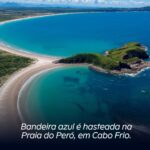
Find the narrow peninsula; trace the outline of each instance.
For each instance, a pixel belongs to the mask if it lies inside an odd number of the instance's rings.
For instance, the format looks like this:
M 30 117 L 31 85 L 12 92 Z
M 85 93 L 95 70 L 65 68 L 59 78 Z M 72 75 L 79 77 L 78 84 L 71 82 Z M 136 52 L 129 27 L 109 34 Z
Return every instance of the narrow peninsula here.
M 66 58 L 59 60 L 59 63 L 76 64 L 89 64 L 89 68 L 99 72 L 102 72 L 115 74 L 136 73 L 147 67 L 150 67 L 150 62 L 145 60 L 149 58 L 149 56 L 146 49 L 142 44 L 135 42 L 131 42 L 127 44 L 126 44 L 120 48 L 118 48 L 106 51 L 105 54 L 94 53 L 90 53 L 78 54 L 74 56 Z

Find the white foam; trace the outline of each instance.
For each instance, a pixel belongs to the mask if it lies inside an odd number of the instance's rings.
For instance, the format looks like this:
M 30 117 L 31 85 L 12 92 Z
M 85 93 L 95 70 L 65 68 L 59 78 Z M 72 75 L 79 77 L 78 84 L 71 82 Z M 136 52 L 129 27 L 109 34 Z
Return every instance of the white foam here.
M 122 74 L 126 76 L 134 77 L 147 70 L 150 69 L 150 67 L 146 67 L 142 69 L 136 73 L 128 73 Z

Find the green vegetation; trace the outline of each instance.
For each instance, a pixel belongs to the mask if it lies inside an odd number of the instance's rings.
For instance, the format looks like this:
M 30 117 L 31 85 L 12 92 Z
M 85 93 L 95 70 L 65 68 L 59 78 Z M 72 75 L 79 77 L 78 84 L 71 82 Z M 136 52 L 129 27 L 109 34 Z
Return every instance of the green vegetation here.
M 47 9 L 33 8 L 22 8 L 16 7 L 18 8 L 0 8 L 0 22 L 13 19 L 26 18 L 24 17 L 32 16 L 45 15 L 50 14 L 53 12 Z
M 0 50 L 0 87 L 8 77 L 13 73 L 17 71 L 22 68 L 26 67 L 31 64 L 34 60 L 33 60 L 29 58 L 17 56 L 6 52 Z
M 19 5 L 14 6 L 8 5 L 4 6 L 0 5 L 0 22 L 2 21 L 14 19 L 21 18 L 29 16 L 43 15 L 53 13 L 67 13 L 84 12 L 116 12 L 121 11 L 119 12 L 130 11 L 150 11 L 150 7 L 136 8 L 85 8 L 69 7 L 42 7 L 36 6 L 38 7 L 32 7 L 33 5 L 25 7 Z
M 88 54 L 84 53 L 86 54 L 80 54 L 64 59 L 62 59 L 58 62 L 61 63 L 87 63 L 92 64 L 98 66 L 100 66 L 107 69 L 117 69 L 118 65 L 119 65 L 117 61 L 115 61 L 110 58 L 106 56 L 104 56 L 100 54 L 95 53 L 91 54 L 90 53 Z
M 140 43 L 132 42 L 130 43 L 129 43 L 120 48 L 116 49 L 115 49 L 108 51 L 108 55 L 106 55 L 114 60 L 119 61 L 125 63 L 132 63 L 132 61 L 134 62 L 139 60 L 141 59 L 145 59 L 149 57 L 147 53 L 146 53 L 144 49 L 141 45 Z
M 142 62 L 142 59 L 150 58 L 149 57 L 144 48 L 145 47 L 142 47 L 140 43 L 132 42 L 133 43 L 129 43 L 120 48 L 109 50 L 111 51 L 107 51 L 105 55 L 100 54 L 96 53 L 78 54 L 74 56 L 67 58 L 59 60 L 59 63 L 84 63 L 93 64 L 93 65 L 101 67 L 108 70 L 120 70 L 124 68 L 129 69 L 131 69 L 131 64 L 140 63 Z

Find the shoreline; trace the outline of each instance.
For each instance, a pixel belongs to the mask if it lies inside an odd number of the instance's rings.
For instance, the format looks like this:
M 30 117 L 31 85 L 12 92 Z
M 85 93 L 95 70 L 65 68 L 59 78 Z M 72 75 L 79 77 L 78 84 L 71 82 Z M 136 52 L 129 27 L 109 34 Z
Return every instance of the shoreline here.
M 5 24 L 14 22 L 26 20 L 40 18 L 52 16 L 55 16 L 63 15 L 67 14 L 65 15 L 70 14 L 75 14 L 73 13 L 47 13 L 49 14 L 45 14 L 41 15 L 43 14 L 39 15 L 33 15 L 20 18 L 13 19 L 0 22 L 0 25 L 5 25 Z
M 3 21 L 0 22 L 0 27 L 1 25 L 5 25 L 5 24 L 19 21 L 27 20 L 31 19 L 35 19 L 47 17 L 60 16 L 66 15 L 70 15 L 73 14 L 71 15 L 77 14 L 81 14 L 96 13 L 104 13 L 102 12 L 96 12 L 92 11 L 94 12 L 72 12 L 68 13 L 70 12 L 62 13 L 52 13 L 54 12 L 46 14 L 41 15 L 43 14 L 39 15 L 33 15 L 20 18 L 13 19 L 9 20 Z
M 136 68 L 136 70 L 134 70 L 135 68 L 130 69 L 132 70 L 128 69 L 124 69 L 117 71 L 119 70 L 113 70 L 109 71 L 104 69 L 103 68 L 92 65 L 89 65 L 89 69 L 90 69 L 97 72 L 102 73 L 116 75 L 123 75 L 127 76 L 134 77 L 137 75 L 138 75 L 144 71 L 150 69 L 150 62 L 145 62 L 142 64 L 140 64 L 139 68 Z
M 27 67 L 20 70 L 12 74 L 4 84 L 0 88 L 0 112 L 1 110 L 0 117 L 0 130 L 2 130 L 1 132 L 5 133 L 4 131 L 10 130 L 14 130 L 15 127 L 17 130 L 21 122 L 17 107 L 18 95 L 22 87 L 30 77 L 31 77 L 37 73 L 41 72 L 42 71 L 50 70 L 58 67 L 65 66 L 61 64 L 55 64 L 52 62 L 57 60 L 57 58 L 50 57 L 46 57 L 32 54 L 32 55 L 22 52 L 15 52 L 14 54 L 14 50 L 11 49 L 6 46 L 5 48 L 3 45 L 3 49 L 0 45 L 0 49 L 16 55 L 27 57 L 30 55 L 30 58 L 35 59 L 36 59 L 35 63 L 32 64 Z
M 64 67 L 69 66 L 76 66 L 80 65 L 82 66 L 85 64 L 67 64 L 69 65 L 63 64 L 55 64 L 54 62 L 58 60 L 59 59 L 58 57 L 48 56 L 28 52 L 16 48 L 8 44 L 2 43 L 0 43 L 0 49 L 7 52 L 17 55 L 34 59 L 36 60 L 35 63 L 34 63 L 29 66 L 18 71 L 10 76 L 9 78 L 0 89 L 0 112 L 1 110 L 0 117 L 0 132 L 5 134 L 7 137 L 6 133 L 8 134 L 8 138 L 12 133 L 14 135 L 19 132 L 20 128 L 20 124 L 23 119 L 23 118 L 19 109 L 19 103 L 18 105 L 19 96 L 21 91 L 27 83 L 28 81 L 32 80 L 38 75 L 46 71 L 52 70 L 56 68 Z M 2 25 L 13 22 L 31 19 L 39 18 L 49 16 L 66 15 L 70 14 L 89 13 L 93 13 L 91 12 L 81 12 L 77 13 L 64 13 L 52 14 L 36 16 L 31 16 L 24 18 L 10 20 L 2 22 L 0 22 L 0 25 Z
M 57 57 L 33 53 L 31 53 L 27 51 L 18 49 L 6 43 L 2 42 L 0 42 L 0 49 L 3 51 L 11 53 L 15 55 L 31 58 L 37 60 L 32 64 L 27 67 L 20 70 L 16 72 L 9 76 L 9 77 L 6 81 L 0 88 L 0 130 L 1 134 L 0 136 L 7 137 L 8 139 L 8 137 L 16 135 L 16 133 L 18 133 L 20 129 L 21 117 L 18 111 L 18 107 L 17 105 L 19 93 L 21 89 L 27 81 L 35 75 L 41 73 L 39 72 L 48 71 L 55 68 L 67 66 L 72 66 L 70 65 L 59 64 L 53 63 L 59 60 L 60 58 L 61 57 Z M 55 13 L 44 15 L 34 16 L 30 16 L 22 18 L 14 19 L 0 22 L 0 26 L 8 23 L 25 20 L 32 19 L 34 19 L 49 16 L 53 16 L 66 15 L 73 14 L 86 13 L 90 13 L 88 12 L 78 12 L 74 13 L 63 13 L 53 14 Z
M 26 101 L 25 101 L 21 99 L 20 99 L 22 92 L 28 88 L 29 85 L 30 87 L 31 82 L 35 79 L 43 74 L 47 73 L 48 72 L 54 71 L 55 69 L 64 68 L 64 67 L 67 68 L 72 67 L 81 66 L 85 67 L 84 66 L 88 67 L 88 65 L 86 64 L 73 64 L 69 65 L 65 64 L 59 64 L 59 66 L 58 66 L 44 70 L 40 70 L 42 71 L 36 73 L 26 80 L 26 81 L 21 88 L 18 95 L 17 105 L 17 109 L 21 120 L 23 122 L 29 122 L 31 121 L 28 116 L 27 114 L 28 114 L 26 109 L 25 107 L 21 108 L 22 105 L 24 106 L 26 103 Z M 23 104 L 21 104 L 22 102 Z
M 27 57 L 33 59 L 37 59 L 35 60 L 46 58 L 47 60 L 52 59 L 57 60 L 61 58 L 61 57 L 54 56 L 41 54 L 27 51 L 14 47 L 16 46 L 9 45 L 9 44 L 4 42 L 0 42 L 0 50 L 2 50 L 6 52 L 14 54 L 20 56 Z
M 31 53 L 27 51 L 18 49 L 6 43 L 2 42 L 0 42 L 0 49 L 3 51 L 11 53 L 15 55 L 31 58 L 36 60 L 35 62 L 27 67 L 23 68 L 9 76 L 9 77 L 6 81 L 0 88 L 0 130 L 1 134 L 0 137 L 3 136 L 8 138 L 8 137 L 16 135 L 19 132 L 20 128 L 21 119 L 21 115 L 18 110 L 18 104 L 17 104 L 20 91 L 26 82 L 31 78 L 43 72 L 51 70 L 57 68 L 69 66 L 75 66 L 73 65 L 57 64 L 53 62 L 59 61 L 57 60 L 61 58 L 59 57 L 52 56 L 33 53 Z M 78 13 L 64 13 L 52 14 L 35 16 L 31 16 L 23 18 L 9 20 L 7 21 L 0 22 L 0 25 L 2 25 L 13 22 L 31 19 L 39 18 L 49 16 L 67 15 L 72 14 L 79 14 L 80 12 Z M 88 12 L 82 12 L 85 13 L 90 13 Z
M 36 60 L 34 63 L 12 74 L 0 88 L 0 130 L 1 134 L 0 137 L 2 136 L 7 137 L 7 138 L 17 134 L 19 131 L 21 120 L 18 111 L 17 106 L 18 96 L 20 91 L 22 87 L 26 82 L 29 78 L 42 71 L 50 70 L 55 68 L 65 66 L 62 64 L 58 64 L 52 63 L 60 58 L 56 57 L 46 56 L 38 54 L 27 52 L 20 50 L 16 49 L 16 48 L 9 45 L 8 44 L 0 43 L 0 49 L 3 51 L 11 53 L 15 55 L 31 58 Z M 0 21 L 0 25 L 4 25 L 4 24 L 16 21 L 19 21 L 27 19 L 37 18 L 41 17 L 50 16 L 50 13 L 49 15 L 39 16 L 35 16 L 24 18 L 17 19 L 1 22 Z
M 26 104 L 26 101 L 20 99 L 22 93 L 25 89 L 26 88 L 27 88 L 34 79 L 39 76 L 47 72 L 54 70 L 58 68 L 61 68 L 62 66 L 58 67 L 54 67 L 49 69 L 44 70 L 40 70 L 42 71 L 36 73 L 26 80 L 26 81 L 22 86 L 18 94 L 17 104 L 17 108 L 18 112 L 21 122 L 27 122 L 25 121 L 29 122 L 27 121 L 29 120 L 24 118 L 28 118 L 27 116 L 27 112 L 26 110 L 25 112 L 26 108 L 21 109 L 21 104 L 23 101 L 23 104 Z

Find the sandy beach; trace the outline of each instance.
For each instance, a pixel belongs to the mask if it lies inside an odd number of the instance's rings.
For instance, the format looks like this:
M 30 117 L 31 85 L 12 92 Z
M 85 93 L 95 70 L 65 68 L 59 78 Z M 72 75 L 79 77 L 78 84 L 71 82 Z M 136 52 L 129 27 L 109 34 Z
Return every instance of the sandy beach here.
M 21 121 L 18 114 L 17 105 L 17 101 L 19 92 L 21 88 L 28 79 L 34 75 L 40 72 L 45 70 L 49 70 L 54 68 L 64 66 L 62 65 L 53 63 L 53 61 L 55 61 L 59 59 L 60 58 L 54 57 L 44 56 L 36 54 L 25 52 L 20 50 L 16 50 L 16 49 L 8 45 L 1 43 L 0 44 L 0 50 L 1 50 L 17 55 L 27 57 L 34 59 L 35 59 L 35 62 L 31 65 L 17 72 L 10 76 L 10 77 L 0 89 L 0 132 L 3 137 L 2 133 L 5 133 L 5 136 L 7 136 L 6 133 L 8 133 L 10 137 L 10 133 L 12 133 L 13 134 L 18 132 L 19 130 Z M 12 22 L 12 20 L 9 21 L 0 23 L 1 24 L 7 23 L 8 22 Z
M 35 59 L 35 63 L 11 75 L 9 78 L 0 89 L 0 139 L 2 135 L 3 139 L 5 133 L 6 138 L 11 138 L 11 134 L 14 137 L 20 130 L 21 117 L 19 112 L 18 111 L 17 106 L 17 102 L 19 94 L 20 91 L 23 86 L 30 78 L 39 73 L 45 71 L 60 67 L 66 66 L 70 66 L 71 65 L 59 64 L 53 63 L 56 61 L 61 58 L 55 57 L 51 57 L 49 56 L 32 53 L 17 49 L 7 44 L 0 42 L 0 50 L 1 50 L 17 55 L 30 58 Z M 8 23 L 17 21 L 26 20 L 34 18 L 38 18 L 48 16 L 54 16 L 68 14 L 75 14 L 73 13 L 64 13 L 54 14 L 50 14 L 35 16 L 30 16 L 23 18 L 16 19 L 0 22 L 0 26 Z
M 3 25 L 8 23 L 13 22 L 19 21 L 32 19 L 35 18 L 40 18 L 44 17 L 48 16 L 46 17 L 51 16 L 57 16 L 71 14 L 78 14 L 85 13 L 83 14 L 88 13 L 97 13 L 95 12 L 77 12 L 73 13 L 52 13 L 42 14 L 44 15 L 40 14 L 42 15 L 29 16 L 21 18 L 20 18 L 9 20 L 4 21 L 0 22 L 0 25 Z
M 36 59 L 35 63 L 15 73 L 11 76 L 10 77 L 0 89 L 0 129 L 5 132 L 5 131 L 18 129 L 21 121 L 20 120 L 18 113 L 17 106 L 17 101 L 19 92 L 21 88 L 24 84 L 29 78 L 37 73 L 45 70 L 49 70 L 57 67 L 64 66 L 59 64 L 54 64 L 53 61 L 55 61 L 59 58 L 42 56 L 39 55 L 27 53 L 19 51 L 16 51 L 7 46 L 1 45 L 0 44 L 0 49 L 14 54 L 22 56 L 31 58 Z
M 10 77 L 0 89 L 0 137 L 6 135 L 7 138 L 12 136 L 9 135 L 15 136 L 20 130 L 21 117 L 18 111 L 17 106 L 17 102 L 19 93 L 21 89 L 30 78 L 41 72 L 59 67 L 68 66 L 74 65 L 72 64 L 68 65 L 62 64 L 55 64 L 54 62 L 61 58 L 41 55 L 33 53 L 26 52 L 22 50 L 11 47 L 11 46 L 4 43 L 0 43 L 0 50 L 2 50 L 13 54 L 30 58 L 35 59 L 35 63 L 17 72 L 10 76 Z M 49 15 L 35 16 L 31 16 L 24 18 L 17 19 L 1 22 L 0 21 L 0 25 L 6 24 L 7 23 L 16 21 L 21 20 L 35 18 L 39 17 L 50 16 L 50 14 L 47 14 Z M 64 13 L 60 14 L 51 14 L 52 15 L 64 15 Z M 86 64 L 75 64 L 75 66 L 78 65 L 88 65 Z
M 1 25 L 12 22 L 25 20 L 35 18 L 37 18 L 49 16 L 55 15 L 57 14 L 49 13 L 48 14 L 38 15 L 33 16 L 29 16 L 21 18 L 20 18 L 9 20 L 4 21 L 0 22 L 0 26 Z

